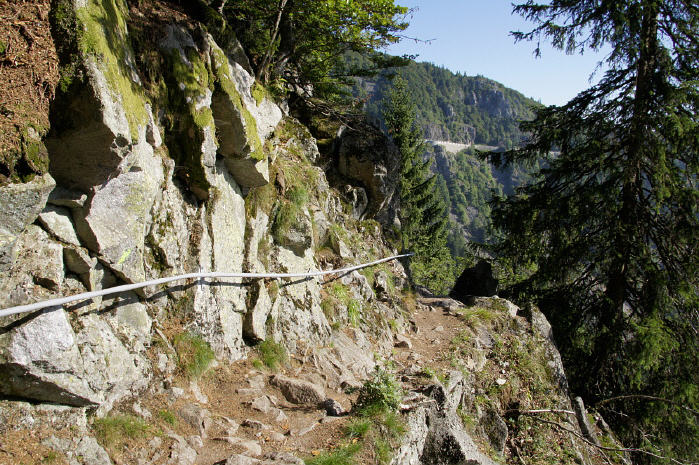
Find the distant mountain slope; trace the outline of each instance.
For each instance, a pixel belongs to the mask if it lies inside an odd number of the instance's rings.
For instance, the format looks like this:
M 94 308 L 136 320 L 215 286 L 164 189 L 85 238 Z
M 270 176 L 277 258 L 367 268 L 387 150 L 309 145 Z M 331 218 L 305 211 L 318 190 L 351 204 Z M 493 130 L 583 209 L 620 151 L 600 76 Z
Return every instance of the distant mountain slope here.
M 381 121 L 381 101 L 390 89 L 391 85 L 387 75 L 394 72 L 402 76 L 406 81 L 410 92 L 418 107 L 418 124 L 423 128 L 426 139 L 467 144 L 481 144 L 508 148 L 518 144 L 522 135 L 518 128 L 519 121 L 533 117 L 531 107 L 540 105 L 535 101 L 494 81 L 481 76 L 465 76 L 431 64 L 411 62 L 408 66 L 386 72 L 375 78 L 359 78 L 352 90 L 354 97 L 364 99 L 366 112 L 377 121 Z M 351 65 L 359 65 L 360 57 L 348 57 Z
M 407 82 L 409 91 L 417 105 L 417 122 L 422 127 L 427 141 L 425 157 L 433 159 L 432 169 L 440 178 L 438 184 L 443 197 L 449 208 L 451 229 L 448 241 L 453 254 L 464 257 L 469 241 L 490 242 L 490 208 L 488 204 L 493 192 L 511 194 L 517 186 L 530 180 L 528 172 L 520 167 L 497 170 L 476 156 L 475 150 L 500 150 L 513 147 L 522 140 L 523 134 L 518 127 L 520 121 L 533 117 L 532 108 L 541 104 L 501 84 L 481 76 L 465 76 L 431 64 L 411 62 L 408 66 L 386 72 L 379 77 L 358 79 L 352 90 L 354 97 L 364 101 L 364 108 L 371 118 L 380 124 L 382 120 L 382 101 L 393 85 L 387 76 L 392 73 L 400 74 Z M 358 56 L 350 56 L 347 65 L 360 67 L 362 63 Z

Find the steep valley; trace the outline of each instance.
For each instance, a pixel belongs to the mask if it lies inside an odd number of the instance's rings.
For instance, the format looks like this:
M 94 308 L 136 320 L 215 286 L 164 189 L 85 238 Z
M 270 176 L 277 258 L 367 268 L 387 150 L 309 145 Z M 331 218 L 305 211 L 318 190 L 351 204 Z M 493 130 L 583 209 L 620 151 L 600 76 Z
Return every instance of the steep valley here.
M 414 289 L 401 259 L 347 273 L 311 278 L 190 279 L 0 318 L 0 464 L 227 464 L 380 464 L 409 465 L 523 463 L 628 463 L 601 416 L 590 412 L 570 393 L 548 321 L 535 307 L 520 308 L 499 297 L 480 297 L 461 302 Z M 0 309 L 121 285 L 198 272 L 261 273 L 309 273 L 339 269 L 397 255 L 397 149 L 384 133 L 359 115 L 325 111 L 327 103 L 289 93 L 281 95 L 255 80 L 245 50 L 204 1 L 194 3 L 208 14 L 177 1 L 150 0 L 32 0 L 2 10 L 3 28 L 15 28 L 10 47 L 2 51 L 3 90 L 23 72 L 27 90 L 3 102 L 3 149 L 0 188 Z M 23 60 L 39 59 L 31 44 L 19 54 L 24 29 L 61 67 L 41 69 L 22 66 Z M 24 118 L 18 108 L 32 105 L 42 118 Z M 36 88 L 50 89 L 37 97 Z

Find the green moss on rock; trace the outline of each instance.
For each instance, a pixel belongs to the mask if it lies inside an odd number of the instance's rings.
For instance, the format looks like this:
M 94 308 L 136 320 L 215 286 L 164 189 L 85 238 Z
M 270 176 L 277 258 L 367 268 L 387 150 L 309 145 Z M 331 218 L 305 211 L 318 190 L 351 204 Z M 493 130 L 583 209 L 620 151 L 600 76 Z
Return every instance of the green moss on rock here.
M 244 105 L 242 97 L 236 88 L 230 73 L 230 67 L 228 59 L 223 51 L 214 44 L 212 44 L 211 53 L 216 79 L 221 88 L 228 96 L 231 102 L 238 110 L 243 118 L 244 128 L 247 138 L 251 143 L 250 152 L 249 156 L 256 160 L 263 160 L 265 156 L 265 152 L 259 136 L 256 120 Z M 255 91 L 253 90 L 253 96 Z
M 131 78 L 132 71 L 126 64 L 133 61 L 133 53 L 128 36 L 126 20 L 128 13 L 127 7 L 123 0 L 88 0 L 86 6 L 76 9 L 76 16 L 78 24 L 78 29 L 83 31 L 79 36 L 79 47 L 82 54 L 94 58 L 98 66 L 104 75 L 110 90 L 115 100 L 120 102 L 126 114 L 132 138 L 137 139 L 140 126 L 147 124 L 146 100 L 139 85 Z M 62 85 L 68 85 L 65 81 Z

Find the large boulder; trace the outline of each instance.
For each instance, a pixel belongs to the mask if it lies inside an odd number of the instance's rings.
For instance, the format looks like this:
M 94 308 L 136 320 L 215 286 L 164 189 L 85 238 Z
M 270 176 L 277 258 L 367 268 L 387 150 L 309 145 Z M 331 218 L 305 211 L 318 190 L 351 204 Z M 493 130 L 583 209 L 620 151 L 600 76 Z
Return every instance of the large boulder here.
M 491 297 L 497 293 L 498 283 L 498 279 L 494 279 L 491 264 L 481 259 L 475 266 L 464 270 L 457 280 L 449 296 L 457 300 L 464 301 L 473 296 Z
M 385 216 L 393 199 L 398 179 L 397 172 L 399 159 L 397 149 L 381 131 L 369 125 L 358 122 L 352 122 L 353 128 L 342 127 L 336 140 L 337 154 L 337 169 L 341 175 L 359 184 L 365 189 L 368 199 L 368 204 L 364 213 L 364 217 L 374 217 L 381 212 Z
M 77 406 L 96 405 L 101 400 L 99 395 L 89 386 L 75 334 L 62 308 L 53 307 L 32 315 L 7 326 L 0 336 L 0 390 L 2 394 L 36 400 Z
M 49 173 L 35 177 L 29 182 L 25 183 L 11 184 L 0 187 L 0 238 L 0 273 L 7 271 L 12 265 L 14 260 L 15 246 L 18 236 L 30 224 L 34 222 L 46 204 L 49 195 L 56 183 Z

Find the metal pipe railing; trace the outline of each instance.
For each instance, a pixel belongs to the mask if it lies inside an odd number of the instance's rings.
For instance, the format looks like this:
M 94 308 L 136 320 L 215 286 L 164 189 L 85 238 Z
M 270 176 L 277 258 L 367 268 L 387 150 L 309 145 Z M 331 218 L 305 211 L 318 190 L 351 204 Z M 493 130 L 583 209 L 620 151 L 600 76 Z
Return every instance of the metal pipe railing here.
M 290 278 L 307 278 L 339 273 L 346 273 L 404 257 L 413 256 L 414 252 L 381 259 L 371 262 L 335 270 L 320 271 L 301 273 L 237 273 L 215 272 L 202 272 L 186 274 L 146 281 L 139 283 L 122 285 L 106 289 L 82 293 L 29 304 L 11 307 L 0 310 L 0 318 L 19 313 L 32 312 L 49 307 L 59 306 L 64 304 L 106 295 L 124 292 L 142 288 L 153 285 L 163 284 L 175 281 L 196 278 L 196 279 L 209 278 L 273 278 L 277 279 Z

